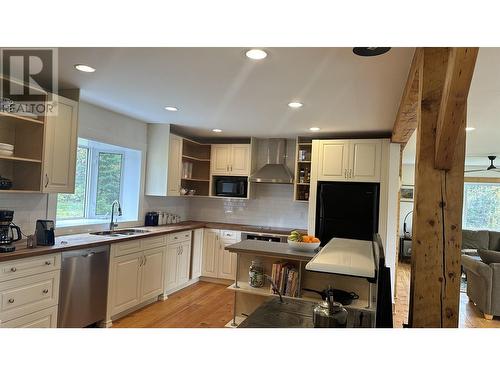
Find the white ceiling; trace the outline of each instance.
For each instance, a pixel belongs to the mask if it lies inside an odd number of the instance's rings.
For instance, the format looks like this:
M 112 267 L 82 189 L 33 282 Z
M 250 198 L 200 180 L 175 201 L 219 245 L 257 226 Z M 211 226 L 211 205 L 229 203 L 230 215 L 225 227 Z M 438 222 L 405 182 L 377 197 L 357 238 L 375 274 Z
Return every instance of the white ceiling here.
M 171 123 L 199 129 L 198 136 L 214 135 L 211 128 L 221 128 L 224 132 L 219 136 L 290 136 L 310 134 L 309 127 L 317 126 L 327 133 L 391 132 L 413 53 L 414 48 L 393 48 L 385 55 L 369 58 L 355 56 L 350 48 L 268 48 L 269 58 L 259 61 L 248 60 L 244 55 L 245 48 L 59 48 L 59 77 L 63 88 L 80 88 L 83 100 L 150 123 Z M 73 65 L 78 63 L 89 64 L 98 70 L 92 74 L 84 74 L 73 69 Z M 304 106 L 296 111 L 288 108 L 287 103 L 293 100 L 303 101 Z M 174 113 L 163 110 L 166 105 L 178 106 L 180 110 Z
M 468 98 L 468 103 L 467 126 L 476 128 L 474 131 L 467 132 L 466 149 L 466 165 L 489 166 L 489 161 L 486 156 L 491 155 L 495 155 L 499 157 L 496 164 L 499 164 L 500 156 L 500 48 L 480 48 L 478 57 Z M 416 138 L 414 133 L 404 150 L 403 159 L 404 163 L 414 163 L 416 148 Z

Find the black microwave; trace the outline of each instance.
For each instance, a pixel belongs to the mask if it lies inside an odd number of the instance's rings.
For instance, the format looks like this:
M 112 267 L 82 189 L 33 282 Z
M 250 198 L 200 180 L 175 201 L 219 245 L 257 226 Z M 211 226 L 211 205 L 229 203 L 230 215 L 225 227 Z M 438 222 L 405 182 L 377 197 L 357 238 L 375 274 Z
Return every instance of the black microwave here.
M 216 176 L 213 179 L 214 188 L 214 192 L 216 196 L 229 197 L 247 198 L 248 177 L 245 177 Z

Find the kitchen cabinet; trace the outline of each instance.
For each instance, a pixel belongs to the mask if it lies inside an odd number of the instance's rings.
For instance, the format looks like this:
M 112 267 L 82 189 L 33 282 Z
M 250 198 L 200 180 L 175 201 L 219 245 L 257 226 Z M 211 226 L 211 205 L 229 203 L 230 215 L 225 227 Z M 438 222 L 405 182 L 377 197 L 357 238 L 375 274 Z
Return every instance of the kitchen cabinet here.
M 59 293 L 61 253 L 25 258 L 8 262 L 0 262 L 0 327 L 12 328 L 17 327 L 46 327 L 55 328 L 57 324 L 57 313 Z
M 234 279 L 236 271 L 236 254 L 230 252 L 224 249 L 226 246 L 240 241 L 241 233 L 237 231 L 220 230 L 212 229 L 206 229 L 204 237 L 202 272 L 202 276 L 223 279 Z
M 212 144 L 211 165 L 211 174 L 214 175 L 243 176 L 248 176 L 250 173 L 250 149 L 251 151 L 250 144 Z
M 164 290 L 166 294 L 181 287 L 190 281 L 191 256 L 191 231 L 168 236 L 168 243 L 165 260 L 165 285 Z
M 108 291 L 107 324 L 111 323 L 111 317 L 124 311 L 130 309 L 156 297 L 163 293 L 164 283 L 164 258 L 166 254 L 167 242 L 166 236 L 157 236 L 140 240 L 134 240 L 117 243 L 111 245 L 110 267 L 108 286 Z
M 322 140 L 313 142 L 319 142 L 318 168 L 317 181 L 343 181 L 366 182 L 380 182 L 381 159 L 382 141 L 377 139 L 369 139 L 367 140 Z
M 168 173 L 167 182 L 168 180 L 168 196 L 180 196 L 181 180 L 182 158 L 182 138 L 175 135 L 170 135 L 169 146 Z
M 191 263 L 191 278 L 198 278 L 201 276 L 202 270 L 203 242 L 203 236 L 204 228 L 193 230 L 192 260 Z
M 42 191 L 46 193 L 73 193 L 75 185 L 76 157 L 77 145 L 78 117 L 78 103 L 74 101 L 61 96 L 54 95 L 54 115 L 47 114 L 46 118 L 45 141 L 43 164 L 43 180 Z

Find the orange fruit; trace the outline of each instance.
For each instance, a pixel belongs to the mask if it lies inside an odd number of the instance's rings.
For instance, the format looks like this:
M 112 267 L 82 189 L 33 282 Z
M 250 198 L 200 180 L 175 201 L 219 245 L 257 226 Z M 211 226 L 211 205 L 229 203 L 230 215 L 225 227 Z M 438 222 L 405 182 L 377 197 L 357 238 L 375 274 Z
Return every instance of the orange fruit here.
M 318 243 L 321 241 L 317 238 L 315 236 L 312 240 L 312 243 Z

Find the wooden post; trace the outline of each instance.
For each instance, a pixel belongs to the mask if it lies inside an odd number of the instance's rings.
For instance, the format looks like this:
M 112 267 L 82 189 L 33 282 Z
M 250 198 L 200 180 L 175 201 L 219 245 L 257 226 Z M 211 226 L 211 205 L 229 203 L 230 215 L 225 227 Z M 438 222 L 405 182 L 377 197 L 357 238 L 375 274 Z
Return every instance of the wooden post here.
M 460 284 L 460 258 L 465 146 L 466 104 L 462 103 L 461 108 L 455 108 L 455 112 L 460 116 L 460 121 L 454 121 L 454 129 L 457 133 L 451 161 L 448 170 L 435 169 L 436 131 L 450 53 L 449 48 L 424 48 L 423 57 L 421 96 L 417 132 L 417 140 L 413 229 L 412 261 L 409 327 L 458 327 L 459 292 Z

